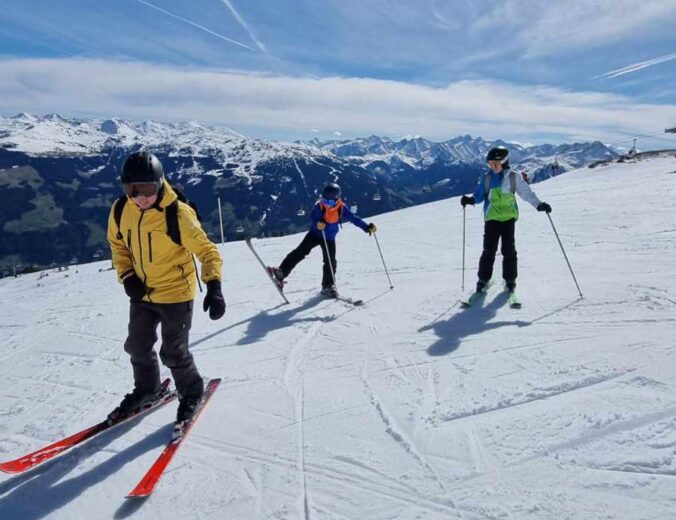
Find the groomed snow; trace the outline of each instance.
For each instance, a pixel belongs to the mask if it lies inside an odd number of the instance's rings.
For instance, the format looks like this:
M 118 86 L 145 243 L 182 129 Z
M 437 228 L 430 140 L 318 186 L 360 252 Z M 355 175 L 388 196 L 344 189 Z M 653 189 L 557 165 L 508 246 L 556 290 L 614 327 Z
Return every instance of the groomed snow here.
M 380 519 L 676 519 L 676 222 L 676 159 L 663 159 L 574 171 L 533 187 L 554 209 L 552 215 L 585 297 L 580 299 L 547 217 L 522 202 L 517 232 L 522 310 L 510 310 L 498 282 L 482 306 L 463 311 L 457 307 L 461 294 L 462 212 L 457 198 L 373 217 L 395 289 L 390 292 L 374 240 L 348 223 L 338 237 L 339 287 L 344 295 L 367 300 L 362 309 L 317 296 L 321 258 L 317 250 L 289 278 L 286 307 L 242 242 L 222 246 L 227 315 L 215 323 L 196 310 L 191 348 L 205 377 L 223 377 L 222 385 L 149 500 L 130 502 L 124 498 L 156 457 L 170 433 L 175 404 L 94 439 L 28 473 L 0 476 L 0 517 L 4 519 Z M 0 280 L 0 460 L 11 459 L 101 420 L 131 387 L 131 369 L 123 349 L 129 308 L 123 292 L 105 262 L 53 273 Z M 467 209 L 466 287 L 472 286 L 481 246 L 482 222 L 479 208 Z M 276 265 L 302 236 L 253 241 L 266 262 Z M 498 256 L 495 277 L 501 279 Z

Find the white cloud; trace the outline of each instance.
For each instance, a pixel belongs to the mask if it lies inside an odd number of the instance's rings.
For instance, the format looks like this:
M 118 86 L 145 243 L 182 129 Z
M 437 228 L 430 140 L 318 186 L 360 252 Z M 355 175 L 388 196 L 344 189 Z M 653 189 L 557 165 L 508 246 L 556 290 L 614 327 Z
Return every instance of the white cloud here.
M 676 105 L 638 104 L 623 96 L 596 92 L 573 92 L 542 85 L 525 86 L 491 81 L 461 81 L 439 88 L 400 82 L 361 78 L 327 78 L 319 79 L 256 75 L 235 72 L 185 70 L 147 64 L 74 59 L 70 60 L 0 60 L 3 72 L 0 76 L 0 111 L 7 113 L 30 111 L 42 113 L 55 112 L 77 115 L 121 116 L 134 119 L 191 120 L 228 125 L 262 135 L 287 133 L 292 138 L 311 128 L 325 128 L 328 121 L 344 135 L 397 135 L 418 134 L 434 139 L 443 139 L 460 134 L 471 133 L 483 137 L 543 141 L 542 136 L 559 136 L 560 140 L 599 139 L 611 140 L 673 126 L 676 119 Z
M 502 48 L 519 47 L 525 49 L 526 56 L 531 58 L 560 53 L 576 48 L 585 49 L 596 46 L 607 46 L 616 41 L 629 38 L 635 41 L 659 33 L 673 34 L 673 27 L 676 22 L 676 3 L 672 0 L 654 0 L 638 3 L 633 0 L 562 0 L 555 2 L 544 2 L 540 0 L 499 0 L 494 2 L 472 26 L 472 31 L 487 34 L 493 33 L 501 42 Z M 496 26 L 501 28 L 499 37 L 495 32 Z
M 334 130 L 333 135 L 339 137 L 343 135 L 340 131 L 335 131 Z

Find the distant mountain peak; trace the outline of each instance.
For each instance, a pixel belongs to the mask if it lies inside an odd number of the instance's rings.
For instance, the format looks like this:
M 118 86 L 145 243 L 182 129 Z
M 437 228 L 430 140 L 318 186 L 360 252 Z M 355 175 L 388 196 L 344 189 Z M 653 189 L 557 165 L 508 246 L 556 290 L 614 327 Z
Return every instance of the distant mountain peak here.
M 467 134 L 457 136 L 442 142 L 436 142 L 417 135 L 397 140 L 372 134 L 367 137 L 321 141 L 316 138 L 306 142 L 286 143 L 246 137 L 224 126 L 208 126 L 195 121 L 175 122 L 163 122 L 152 120 L 137 122 L 114 117 L 107 119 L 68 119 L 56 113 L 39 116 L 24 112 L 10 118 L 0 118 L 0 146 L 30 154 L 44 155 L 70 153 L 97 155 L 113 147 L 135 148 L 142 144 L 149 149 L 157 148 L 187 151 L 194 156 L 210 155 L 221 159 L 224 164 L 239 164 L 238 174 L 247 176 L 254 172 L 257 164 L 279 158 L 333 157 L 337 161 L 347 161 L 355 165 L 369 169 L 373 163 L 386 164 L 398 170 L 404 164 L 418 171 L 438 162 L 445 164 L 483 164 L 486 152 L 493 146 L 501 145 L 510 148 L 512 163 L 532 171 L 546 166 L 559 159 L 562 171 L 581 166 L 602 158 L 612 157 L 615 152 L 599 142 L 556 145 L 546 144 L 537 146 L 506 142 L 501 139 L 490 141 Z

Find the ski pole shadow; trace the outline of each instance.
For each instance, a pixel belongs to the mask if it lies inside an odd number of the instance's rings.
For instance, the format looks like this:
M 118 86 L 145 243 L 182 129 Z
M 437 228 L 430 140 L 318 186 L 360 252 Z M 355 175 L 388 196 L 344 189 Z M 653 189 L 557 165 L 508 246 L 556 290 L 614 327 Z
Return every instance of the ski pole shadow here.
M 133 421 L 126 425 L 121 425 L 58 457 L 35 468 L 25 475 L 20 475 L 0 484 L 0 509 L 3 518 L 15 518 L 25 520 L 38 520 L 49 517 L 60 509 L 76 499 L 90 488 L 103 481 L 128 463 L 148 452 L 165 444 L 170 437 L 173 425 L 167 425 L 81 474 L 70 479 L 66 476 L 88 458 L 104 449 L 116 439 L 124 435 L 138 422 Z
M 531 324 L 545 319 L 555 315 L 575 306 L 584 300 L 580 297 L 575 300 L 569 303 L 531 320 Z
M 272 315 L 269 310 L 263 311 L 251 318 L 245 334 L 241 339 L 237 341 L 236 345 L 245 345 L 255 343 L 264 339 L 269 332 L 280 329 L 293 326 L 299 323 L 320 321 L 321 322 L 329 322 L 334 320 L 336 316 L 322 316 L 294 317 L 297 315 L 313 307 L 322 302 L 327 301 L 326 297 L 319 295 L 315 295 L 298 307 L 288 309 Z
M 447 320 L 437 321 L 420 328 L 418 332 L 433 330 L 439 339 L 426 349 L 429 356 L 440 356 L 449 354 L 458 349 L 463 339 L 472 336 L 480 334 L 489 330 L 505 326 L 516 326 L 521 327 L 530 325 L 530 322 L 520 320 L 510 321 L 501 321 L 489 323 L 489 321 L 497 315 L 497 311 L 507 303 L 509 296 L 506 292 L 500 292 L 491 302 L 483 306 L 477 306 L 484 301 L 476 302 L 471 308 L 458 311 Z
M 356 305 L 346 304 L 350 307 L 343 312 L 335 316 L 335 320 L 351 312 L 357 311 L 363 309 L 367 305 L 375 301 L 392 292 L 392 289 L 388 289 L 388 290 L 370 298 L 363 301 L 363 305 L 355 306 Z

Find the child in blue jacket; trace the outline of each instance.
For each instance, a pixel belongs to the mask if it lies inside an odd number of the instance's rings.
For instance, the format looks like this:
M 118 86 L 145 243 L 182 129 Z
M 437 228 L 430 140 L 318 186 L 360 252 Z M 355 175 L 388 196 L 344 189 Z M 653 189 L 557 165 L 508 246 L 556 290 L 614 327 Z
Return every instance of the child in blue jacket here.
M 351 212 L 341 199 L 341 187 L 335 183 L 330 183 L 324 188 L 321 198 L 314 207 L 311 214 L 311 222 L 310 229 L 297 248 L 290 252 L 285 258 L 279 267 L 268 267 L 269 272 L 278 283 L 279 287 L 283 287 L 283 281 L 300 262 L 317 246 L 321 246 L 323 258 L 322 294 L 335 298 L 338 294 L 335 286 L 336 258 L 336 244 L 335 240 L 340 228 L 341 220 L 346 219 L 369 234 L 376 232 L 376 226 L 372 223 L 367 224 Z

